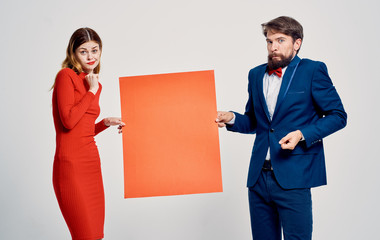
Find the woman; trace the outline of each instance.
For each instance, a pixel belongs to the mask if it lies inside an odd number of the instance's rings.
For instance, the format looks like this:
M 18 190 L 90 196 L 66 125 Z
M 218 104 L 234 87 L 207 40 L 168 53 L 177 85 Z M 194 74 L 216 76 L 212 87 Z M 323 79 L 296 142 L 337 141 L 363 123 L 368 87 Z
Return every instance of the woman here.
M 62 68 L 56 77 L 53 94 L 53 115 L 56 133 L 56 150 L 53 169 L 53 183 L 56 196 L 62 213 L 72 235 L 72 239 L 93 240 L 103 238 L 104 218 L 104 194 L 99 154 L 93 137 L 110 126 L 119 125 L 119 134 L 124 124 L 120 118 L 108 117 L 95 124 L 96 120 L 100 113 L 99 98 L 102 87 L 99 81 L 100 60 L 102 48 L 101 39 L 95 31 L 89 28 L 80 28 L 73 33 L 69 42 L 66 54 L 66 58 L 62 64 Z

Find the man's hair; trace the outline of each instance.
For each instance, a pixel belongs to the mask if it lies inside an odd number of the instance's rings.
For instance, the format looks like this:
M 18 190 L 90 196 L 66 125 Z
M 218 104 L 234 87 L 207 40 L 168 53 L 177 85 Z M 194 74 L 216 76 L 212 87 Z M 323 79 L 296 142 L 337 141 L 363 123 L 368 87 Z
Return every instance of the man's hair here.
M 279 17 L 274 19 L 266 23 L 261 24 L 263 33 L 266 38 L 267 36 L 268 31 L 270 31 L 276 33 L 282 33 L 286 35 L 291 36 L 294 42 L 298 39 L 304 40 L 303 39 L 304 35 L 303 34 L 303 28 L 301 24 L 293 18 L 285 16 L 281 16 Z M 299 49 L 297 52 L 298 53 Z

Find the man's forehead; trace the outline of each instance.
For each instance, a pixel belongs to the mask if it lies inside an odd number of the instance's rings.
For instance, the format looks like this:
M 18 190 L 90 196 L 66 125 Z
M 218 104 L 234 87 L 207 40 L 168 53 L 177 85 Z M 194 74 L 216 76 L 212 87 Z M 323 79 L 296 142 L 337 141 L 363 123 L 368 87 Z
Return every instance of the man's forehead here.
M 290 38 L 291 36 L 285 34 L 277 31 L 271 30 L 270 29 L 267 33 L 267 39 L 271 39 L 284 38 Z

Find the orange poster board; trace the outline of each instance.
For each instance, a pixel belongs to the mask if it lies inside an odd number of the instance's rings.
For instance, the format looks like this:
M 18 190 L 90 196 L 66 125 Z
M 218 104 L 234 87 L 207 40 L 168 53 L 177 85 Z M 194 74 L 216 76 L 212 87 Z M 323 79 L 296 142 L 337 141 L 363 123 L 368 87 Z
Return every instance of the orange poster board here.
M 215 121 L 217 113 L 214 74 L 214 70 L 165 74 L 125 77 L 119 77 L 122 116 L 122 120 L 127 124 L 123 129 L 124 186 L 125 198 L 177 195 L 201 193 L 222 192 L 222 183 L 218 129 Z

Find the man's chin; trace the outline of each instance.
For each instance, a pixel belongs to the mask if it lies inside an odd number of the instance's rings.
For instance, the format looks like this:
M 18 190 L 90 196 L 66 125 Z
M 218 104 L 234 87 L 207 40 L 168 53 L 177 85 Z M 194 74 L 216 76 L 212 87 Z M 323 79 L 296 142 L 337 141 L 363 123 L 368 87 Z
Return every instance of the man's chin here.
M 286 67 L 291 61 L 292 59 L 291 57 L 287 58 L 279 56 L 272 56 L 268 62 L 268 65 L 270 69 L 276 69 L 281 67 L 282 68 Z
M 280 67 L 281 67 L 281 60 L 279 61 L 273 60 L 273 59 L 272 57 L 271 61 L 268 62 L 269 67 L 272 69 L 276 69 Z

